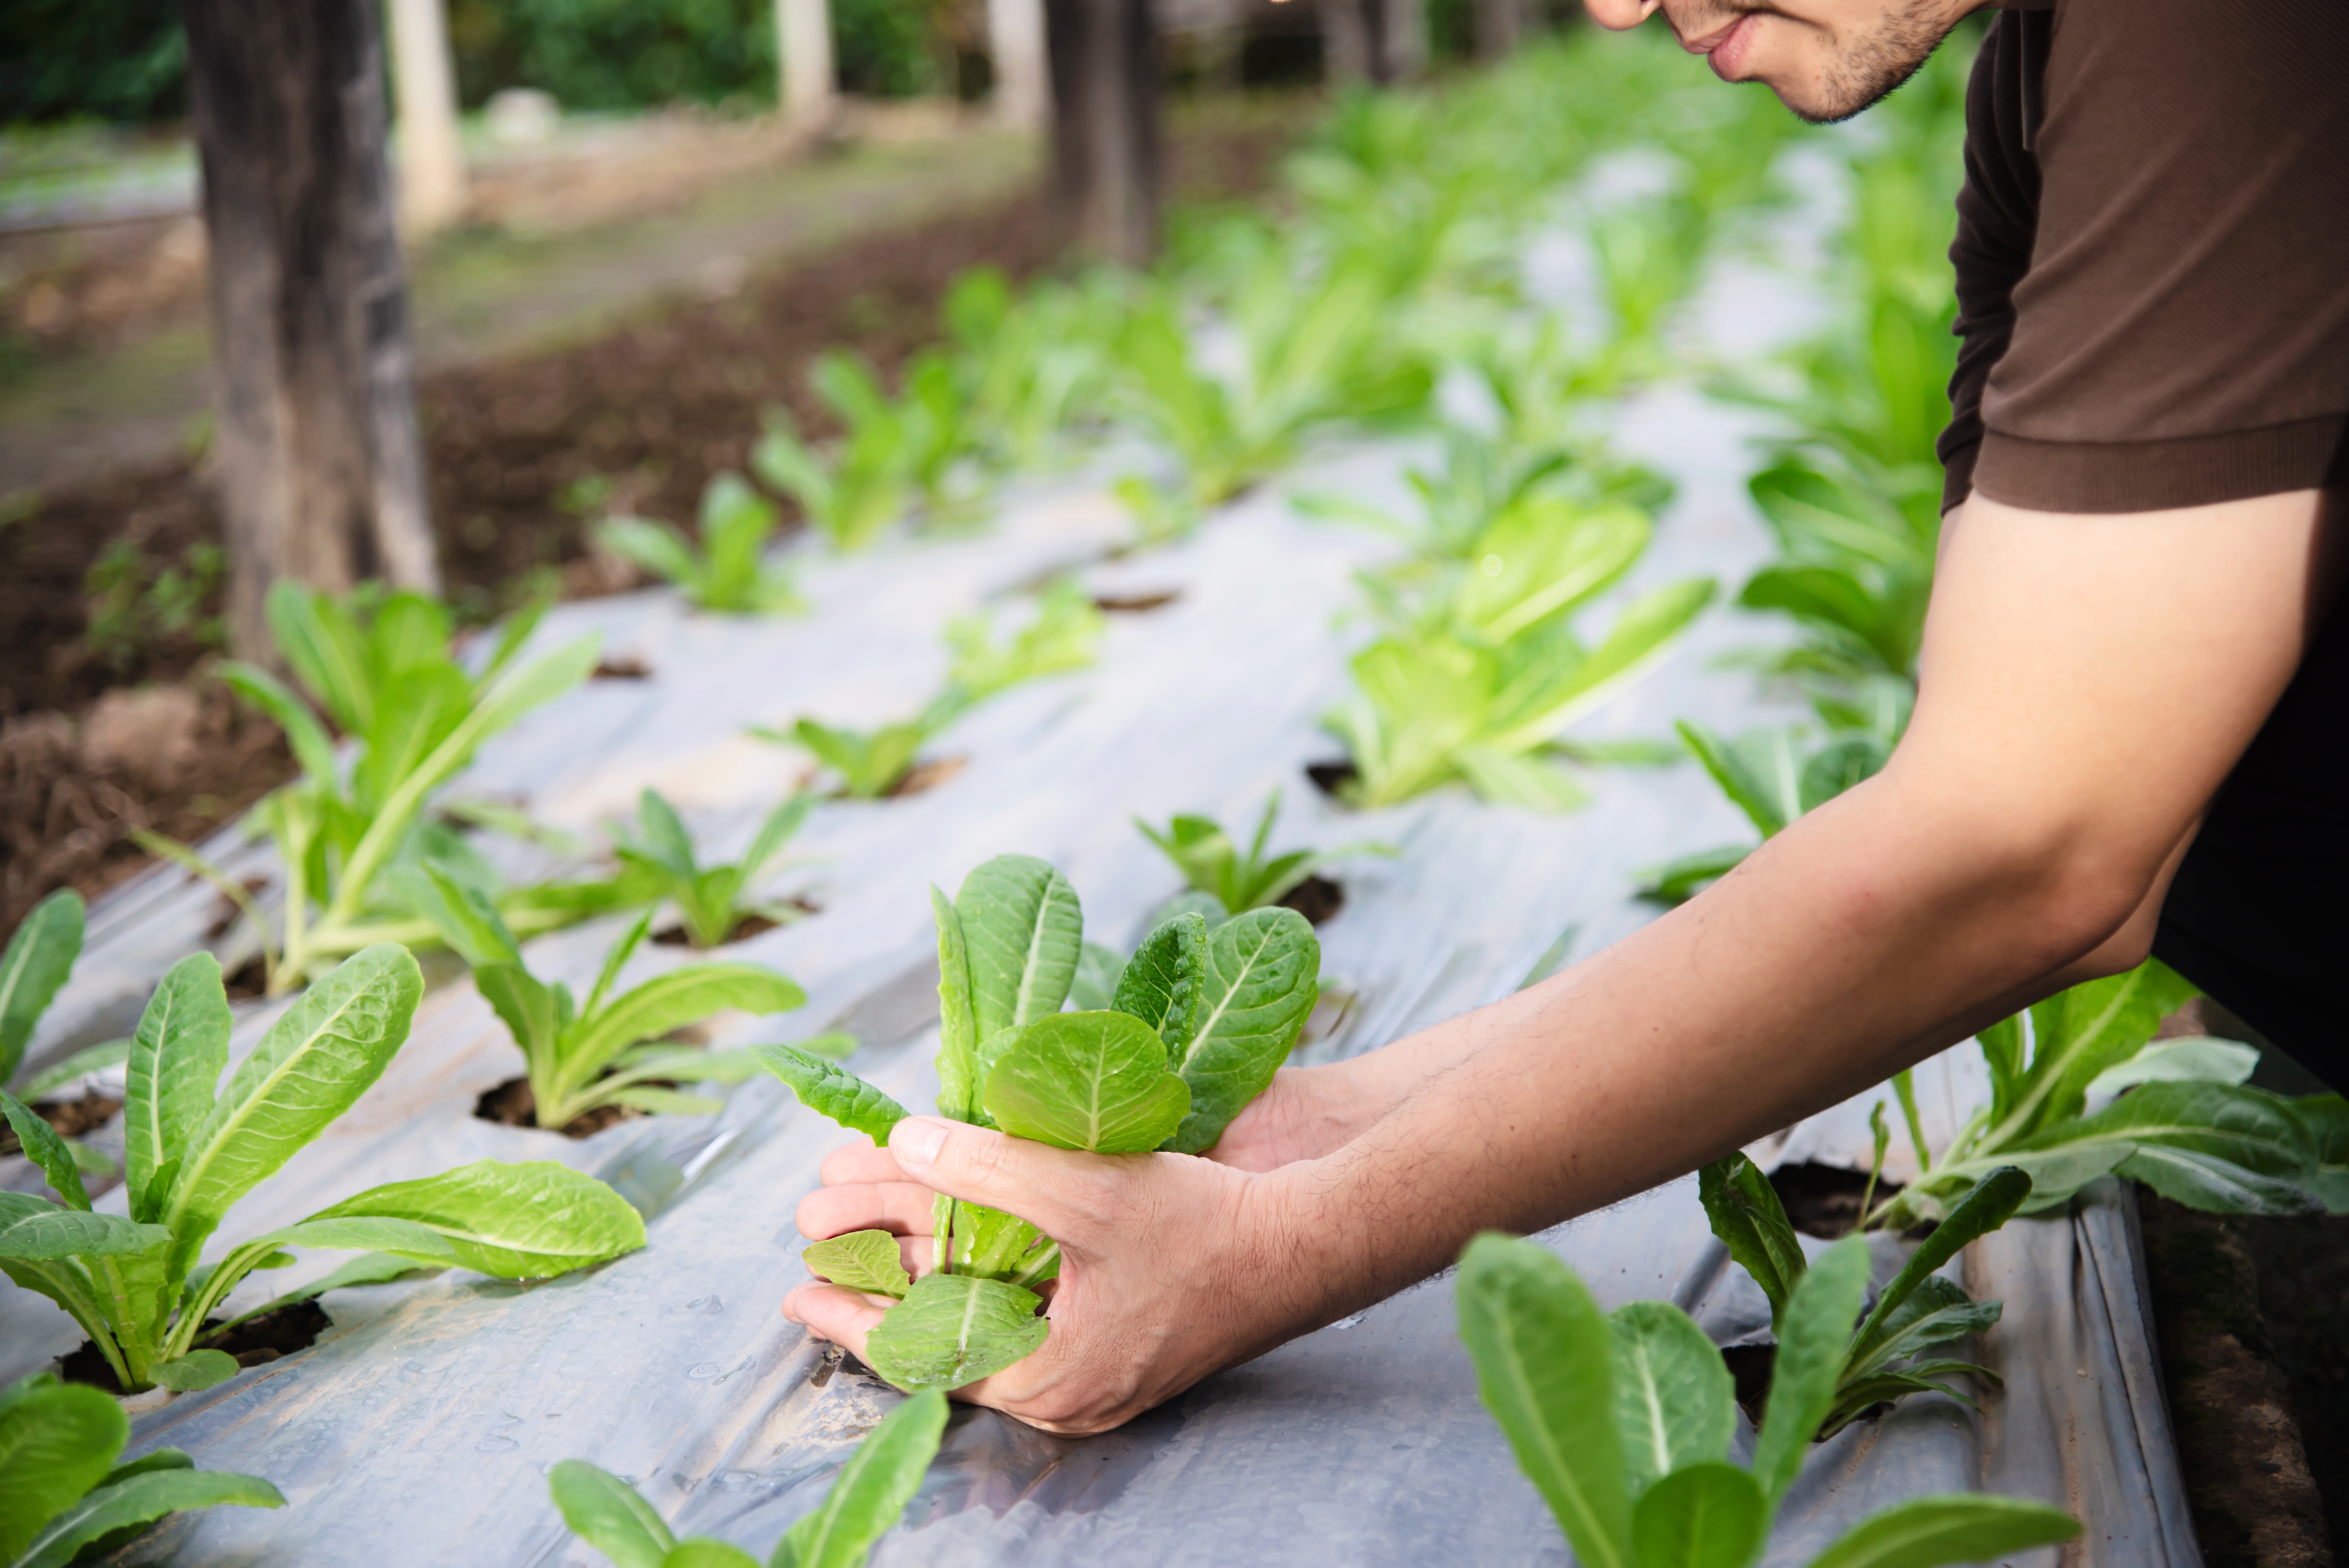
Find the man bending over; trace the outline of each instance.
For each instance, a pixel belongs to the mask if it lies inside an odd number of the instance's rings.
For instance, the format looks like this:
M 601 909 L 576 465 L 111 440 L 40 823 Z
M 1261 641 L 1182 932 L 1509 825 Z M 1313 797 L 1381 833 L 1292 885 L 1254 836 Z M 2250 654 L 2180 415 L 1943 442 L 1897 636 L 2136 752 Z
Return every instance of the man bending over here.
M 2349 14 L 2342 0 L 2038 0 L 2000 12 L 1971 83 L 1955 261 L 1962 342 L 1945 436 L 1946 512 L 1913 723 L 1884 771 L 1789 825 L 1709 891 L 1595 957 L 1517 995 L 1345 1063 L 1282 1072 L 1207 1156 L 1093 1157 L 925 1116 L 899 1122 L 887 1148 L 840 1150 L 798 1215 L 811 1238 L 871 1226 L 926 1234 L 934 1191 L 1018 1213 L 1060 1242 L 1063 1260 L 1043 1349 L 961 1394 L 1054 1431 L 1093 1432 L 1119 1424 L 1212 1373 L 1353 1312 L 1446 1266 L 1479 1229 L 1531 1233 L 1651 1187 L 1857 1092 L 2054 992 L 2158 954 L 2323 1078 L 2349 1088 L 2349 1028 L 2320 985 L 2349 948 L 2349 631 L 2331 611 L 2343 566 L 2349 440 Z M 1963 0 L 1588 0 L 1600 24 L 1625 28 L 1655 13 L 1727 81 L 1762 81 L 1806 119 L 1850 117 L 1898 87 L 1971 8 Z M 881 1313 L 855 1292 L 810 1284 L 784 1310 L 815 1332 L 858 1351 Z

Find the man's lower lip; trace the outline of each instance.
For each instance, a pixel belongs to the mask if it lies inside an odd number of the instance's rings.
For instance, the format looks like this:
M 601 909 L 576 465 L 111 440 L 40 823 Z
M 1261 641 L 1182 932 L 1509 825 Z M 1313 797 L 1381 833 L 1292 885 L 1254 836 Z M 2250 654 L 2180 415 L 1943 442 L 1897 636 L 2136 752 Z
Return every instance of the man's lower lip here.
M 1714 72 L 1724 80 L 1735 80 L 1752 40 L 1753 30 L 1759 13 L 1749 13 L 1738 20 L 1723 39 L 1709 52 L 1708 60 Z

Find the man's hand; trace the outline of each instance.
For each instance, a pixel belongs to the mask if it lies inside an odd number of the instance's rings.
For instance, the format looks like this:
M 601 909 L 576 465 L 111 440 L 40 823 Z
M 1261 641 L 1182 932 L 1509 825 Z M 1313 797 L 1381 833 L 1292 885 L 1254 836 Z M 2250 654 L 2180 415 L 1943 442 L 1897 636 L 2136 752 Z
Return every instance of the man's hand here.
M 1078 1434 L 1103 1431 L 1293 1334 L 1313 1310 L 1294 1290 L 1265 1290 L 1271 1247 L 1259 1178 L 1204 1159 L 1171 1154 L 1107 1156 L 1068 1151 L 943 1119 L 914 1116 L 897 1124 L 886 1150 L 864 1144 L 835 1150 L 823 1165 L 823 1186 L 799 1204 L 797 1227 L 812 1240 L 876 1227 L 897 1233 L 907 1269 L 923 1274 L 931 1267 L 933 1191 L 1019 1214 L 1061 1243 L 1061 1273 L 1049 1290 L 1051 1333 L 1042 1348 L 1009 1368 L 956 1393 L 1051 1431 Z M 881 1299 L 839 1286 L 811 1283 L 785 1298 L 784 1315 L 860 1356 L 885 1307 Z

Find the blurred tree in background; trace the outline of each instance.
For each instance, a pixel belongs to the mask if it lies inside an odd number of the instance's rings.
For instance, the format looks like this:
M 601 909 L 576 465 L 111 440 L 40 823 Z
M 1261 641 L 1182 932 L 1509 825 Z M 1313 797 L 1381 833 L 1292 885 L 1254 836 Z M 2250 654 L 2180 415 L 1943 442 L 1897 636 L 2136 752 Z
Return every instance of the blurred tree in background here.
M 767 108 L 776 101 L 774 0 L 449 0 L 449 25 L 461 104 L 475 108 L 502 87 L 532 87 L 549 92 L 567 109 L 628 110 L 679 102 Z M 186 49 L 177 0 L 8 0 L 0 6 L 0 123 L 85 119 L 128 122 L 175 119 L 186 115 Z M 832 0 L 835 52 L 842 89 L 868 97 L 905 98 L 970 88 L 957 62 L 978 47 L 983 10 L 969 0 Z
M 178 118 L 186 114 L 186 49 L 177 0 L 9 0 L 0 7 L 0 121 L 12 123 L 87 118 L 129 123 Z
M 525 86 L 550 92 L 567 109 L 624 109 L 681 101 L 716 105 L 730 99 L 772 105 L 776 63 L 771 0 L 450 0 L 449 23 L 461 104 L 475 108 L 501 88 Z

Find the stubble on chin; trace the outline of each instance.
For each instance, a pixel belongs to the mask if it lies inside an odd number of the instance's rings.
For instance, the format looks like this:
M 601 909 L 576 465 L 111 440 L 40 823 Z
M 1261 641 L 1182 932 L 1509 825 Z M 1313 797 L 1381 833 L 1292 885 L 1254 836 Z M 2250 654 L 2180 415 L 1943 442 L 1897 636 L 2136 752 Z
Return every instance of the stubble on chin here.
M 1798 101 L 1780 92 L 1791 112 L 1814 124 L 1836 123 L 1856 116 L 1890 94 L 1920 68 L 1950 29 L 1940 6 L 1930 0 L 1910 0 L 1889 9 L 1868 29 L 1830 48 L 1815 100 Z

